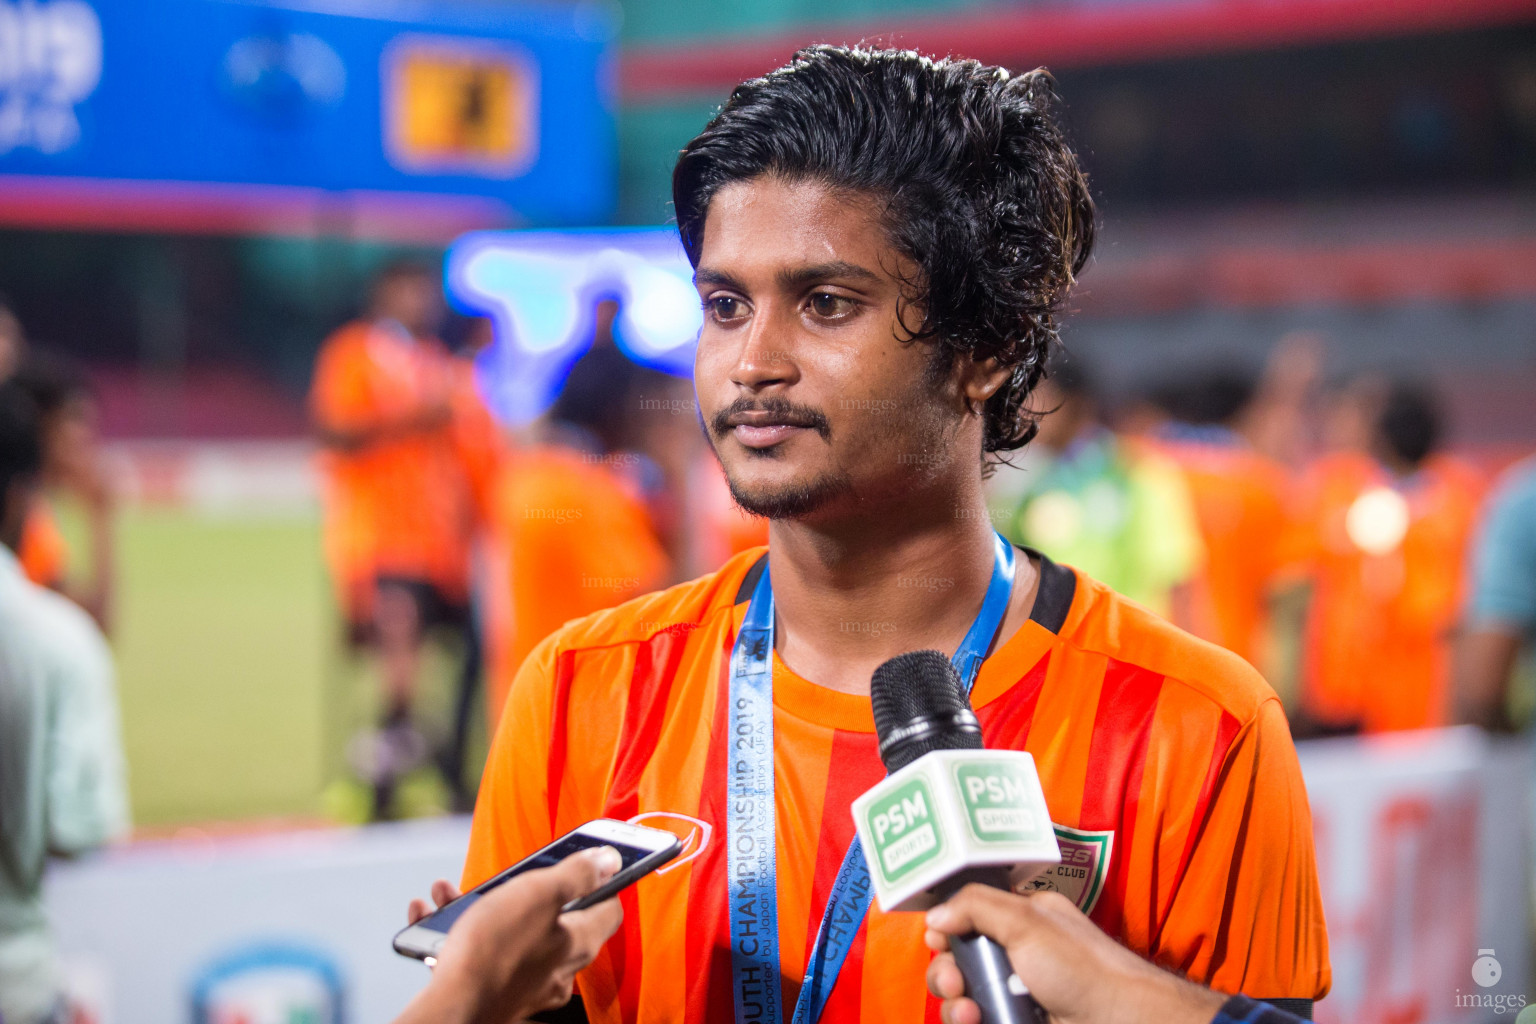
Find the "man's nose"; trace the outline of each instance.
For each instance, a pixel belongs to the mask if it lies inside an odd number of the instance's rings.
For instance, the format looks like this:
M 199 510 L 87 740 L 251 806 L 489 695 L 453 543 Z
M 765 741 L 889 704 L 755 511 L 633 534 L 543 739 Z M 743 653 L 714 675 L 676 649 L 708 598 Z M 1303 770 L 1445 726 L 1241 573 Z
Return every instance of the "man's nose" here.
M 731 371 L 731 382 L 751 391 L 760 391 L 777 386 L 791 384 L 799 379 L 798 366 L 784 341 L 792 328 L 781 322 L 780 313 L 771 306 L 757 310 L 743 334 L 736 362 Z

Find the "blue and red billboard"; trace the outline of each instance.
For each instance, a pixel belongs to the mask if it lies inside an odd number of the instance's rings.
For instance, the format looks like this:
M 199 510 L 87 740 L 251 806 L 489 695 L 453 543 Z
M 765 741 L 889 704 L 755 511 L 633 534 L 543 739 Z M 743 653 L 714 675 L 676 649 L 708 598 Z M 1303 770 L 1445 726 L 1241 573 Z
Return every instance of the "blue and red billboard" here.
M 363 191 L 368 193 L 476 197 L 504 207 L 511 222 L 559 225 L 605 221 L 613 206 L 615 167 L 610 71 L 616 14 L 604 4 L 490 5 L 216 0 L 0 0 L 0 194 L 52 181 L 143 195 L 146 183 Z

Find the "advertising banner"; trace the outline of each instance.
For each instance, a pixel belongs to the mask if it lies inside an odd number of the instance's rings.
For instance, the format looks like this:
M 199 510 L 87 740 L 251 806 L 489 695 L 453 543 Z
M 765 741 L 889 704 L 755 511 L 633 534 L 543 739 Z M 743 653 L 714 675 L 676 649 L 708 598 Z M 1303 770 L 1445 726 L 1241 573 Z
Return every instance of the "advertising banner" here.
M 1299 744 L 1312 812 L 1334 978 L 1332 993 L 1315 1008 L 1319 1024 L 1455 1024 L 1514 1019 L 1536 996 L 1530 975 L 1530 807 L 1536 770 L 1528 742 L 1492 741 L 1473 729 L 1451 729 Z
M 139 189 L 146 183 L 260 186 L 484 197 L 504 203 L 522 222 L 569 224 L 606 220 L 613 201 L 615 162 L 609 77 L 616 12 L 602 3 L 473 5 L 339 2 L 317 3 L 214 0 L 0 0 L 0 190 L 57 179 Z

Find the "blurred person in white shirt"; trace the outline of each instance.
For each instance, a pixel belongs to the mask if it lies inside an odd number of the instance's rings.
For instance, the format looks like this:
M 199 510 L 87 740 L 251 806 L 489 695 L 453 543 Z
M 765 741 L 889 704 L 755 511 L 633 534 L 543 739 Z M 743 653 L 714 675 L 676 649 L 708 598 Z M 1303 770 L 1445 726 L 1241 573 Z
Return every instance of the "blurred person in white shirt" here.
M 127 831 L 127 794 L 112 662 L 104 637 L 89 616 L 70 600 L 25 579 L 15 553 L 35 497 L 42 466 L 42 431 L 34 403 L 16 384 L 0 384 L 0 1019 L 7 1024 L 51 1024 L 69 1019 L 59 969 L 42 900 L 42 877 L 49 856 L 73 856 L 102 845 Z

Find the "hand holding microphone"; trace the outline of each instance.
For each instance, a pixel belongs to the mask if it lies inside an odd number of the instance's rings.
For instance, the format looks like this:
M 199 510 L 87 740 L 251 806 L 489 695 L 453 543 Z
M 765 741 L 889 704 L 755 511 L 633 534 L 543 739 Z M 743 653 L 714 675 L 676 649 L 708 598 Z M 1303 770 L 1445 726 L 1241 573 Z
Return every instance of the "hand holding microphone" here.
M 966 996 L 961 972 L 947 951 L 954 936 L 980 932 L 1005 947 L 1012 967 L 1055 1024 L 1209 1024 L 1222 1007 L 1226 997 L 1184 980 L 1149 963 L 1108 937 L 1065 897 L 1051 891 L 1019 895 L 979 886 L 968 886 L 928 914 L 927 945 L 943 954 L 932 961 L 927 978 L 929 991 L 945 1001 L 942 1012 L 946 1024 L 979 1024 L 984 1019 L 980 1007 Z
M 949 658 L 937 651 L 915 651 L 886 661 L 872 675 L 871 696 L 881 755 L 890 776 L 853 802 L 854 819 L 880 904 L 886 911 L 927 909 L 972 882 L 1008 891 L 1061 859 L 1031 755 L 1020 751 L 983 751 L 979 725 L 962 690 L 960 678 Z M 969 934 L 955 936 L 949 943 L 969 996 L 980 1008 L 981 1024 L 1036 1024 L 1046 1019 L 1012 970 L 1005 949 L 983 935 Z

